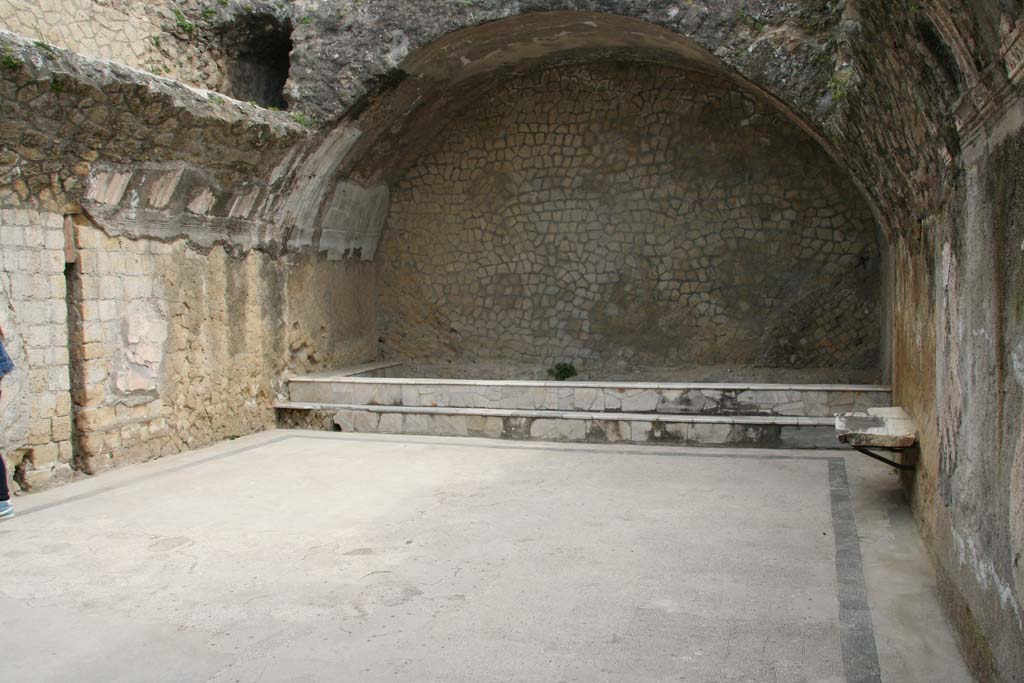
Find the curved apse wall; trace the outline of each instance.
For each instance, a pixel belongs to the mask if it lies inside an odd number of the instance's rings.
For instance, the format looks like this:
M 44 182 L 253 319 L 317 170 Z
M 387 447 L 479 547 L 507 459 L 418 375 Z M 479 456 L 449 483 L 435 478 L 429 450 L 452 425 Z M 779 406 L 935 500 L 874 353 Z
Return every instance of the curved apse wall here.
M 880 324 L 878 247 L 872 214 L 846 176 L 807 135 L 763 103 L 717 75 L 654 64 L 597 62 L 540 69 L 497 84 L 484 97 L 466 106 L 415 159 L 405 160 L 409 170 L 393 187 L 391 211 L 378 253 L 381 334 L 387 358 L 542 367 L 569 359 L 591 377 L 615 377 L 674 367 L 678 377 L 709 379 L 731 369 L 733 377 L 868 381 L 878 378 Z

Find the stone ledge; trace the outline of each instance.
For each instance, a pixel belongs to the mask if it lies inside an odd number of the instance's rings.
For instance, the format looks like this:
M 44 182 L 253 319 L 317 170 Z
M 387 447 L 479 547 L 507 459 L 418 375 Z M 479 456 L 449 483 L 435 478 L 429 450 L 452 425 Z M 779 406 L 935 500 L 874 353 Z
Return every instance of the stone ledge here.
M 596 382 L 428 380 L 332 377 L 322 376 L 312 379 L 293 379 L 288 383 L 287 394 L 279 399 L 297 404 L 362 405 L 476 409 L 530 410 L 597 413 L 735 415 L 831 418 L 839 414 L 890 405 L 891 395 L 885 389 L 864 391 L 857 387 L 844 386 L 836 390 L 826 386 L 792 389 L 782 385 Z
M 912 418 L 903 408 L 896 407 L 888 408 L 871 408 L 864 412 L 847 413 L 835 417 L 835 424 L 838 440 L 851 446 L 855 446 L 899 449 L 912 447 L 917 441 L 917 430 Z
M 290 377 L 288 381 L 292 383 L 332 383 L 336 382 L 360 384 L 473 386 L 480 387 L 519 387 L 627 389 L 707 390 L 770 391 L 869 392 L 890 393 L 892 387 L 885 385 L 805 384 L 767 383 L 711 383 L 689 382 L 631 382 L 611 381 L 607 382 L 589 381 L 501 380 L 492 380 L 413 378 L 388 378 L 352 376 L 358 373 L 393 367 L 400 364 L 383 363 L 342 370 Z
M 834 418 L 828 417 L 752 416 L 663 414 L 647 413 L 594 412 L 543 410 L 430 407 L 422 406 L 397 406 L 346 404 L 279 402 L 273 406 L 279 410 L 341 411 L 389 414 L 454 415 L 487 417 L 580 420 L 624 421 L 628 422 L 639 421 L 669 423 L 801 426 L 831 426 Z

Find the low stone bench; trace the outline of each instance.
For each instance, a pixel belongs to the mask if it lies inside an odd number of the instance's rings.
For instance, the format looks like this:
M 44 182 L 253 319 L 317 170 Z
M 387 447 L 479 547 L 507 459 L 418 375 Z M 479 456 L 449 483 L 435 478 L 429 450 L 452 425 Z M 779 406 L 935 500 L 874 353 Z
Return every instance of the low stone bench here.
M 862 412 L 854 412 L 837 415 L 835 424 L 838 440 L 852 447 L 862 453 L 899 469 L 906 470 L 914 469 L 916 465 L 900 463 L 875 453 L 869 449 L 876 448 L 897 451 L 913 448 L 917 442 L 917 430 L 912 418 L 902 407 L 874 407 Z

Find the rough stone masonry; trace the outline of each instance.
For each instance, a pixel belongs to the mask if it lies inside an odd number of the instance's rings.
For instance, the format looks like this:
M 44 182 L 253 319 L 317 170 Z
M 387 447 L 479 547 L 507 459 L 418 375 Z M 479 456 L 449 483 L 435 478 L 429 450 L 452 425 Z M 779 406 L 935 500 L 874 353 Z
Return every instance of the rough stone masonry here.
M 381 352 L 412 355 L 420 333 L 428 351 L 477 356 L 495 337 L 482 305 L 462 290 L 476 284 L 436 265 L 469 248 L 457 211 L 504 211 L 514 239 L 496 264 L 470 259 L 492 289 L 535 275 L 521 301 L 540 307 L 573 284 L 554 280 L 544 249 L 586 265 L 578 303 L 566 304 L 535 350 L 527 342 L 538 331 L 522 316 L 509 354 L 545 359 L 565 345 L 596 362 L 683 357 L 689 346 L 614 333 L 596 314 L 649 293 L 660 303 L 644 322 L 716 311 L 692 336 L 696 355 L 723 353 L 708 340 L 731 334 L 751 347 L 724 359 L 735 364 L 760 357 L 875 365 L 920 429 L 919 467 L 905 481 L 971 666 L 982 680 L 1019 680 L 1024 670 L 1024 345 L 1024 205 L 1019 188 L 1024 157 L 1024 25 L 1017 0 L 846 2 L 543 0 L 296 2 L 0 1 L 0 313 L 19 371 L 4 384 L 3 452 L 24 490 L 273 425 L 272 403 L 285 373 L 376 359 Z M 543 130 L 522 131 L 524 160 L 546 161 L 535 140 L 539 132 L 564 154 L 575 146 L 547 138 L 566 116 L 538 74 L 578 89 L 574 72 L 625 63 L 641 89 L 658 74 L 688 102 L 677 75 L 696 72 L 785 126 L 758 123 L 773 150 L 797 128 L 814 151 L 803 190 L 818 186 L 806 220 L 839 219 L 830 236 L 785 213 L 809 198 L 778 196 L 779 183 L 797 179 L 788 153 L 763 178 L 771 229 L 734 233 L 737 247 L 772 233 L 794 248 L 787 258 L 731 270 L 657 221 L 699 230 L 732 208 L 682 212 L 660 198 L 649 222 L 638 208 L 567 237 L 563 228 L 526 231 L 544 213 L 569 211 L 570 223 L 589 226 L 583 187 L 564 200 L 517 178 L 513 161 L 489 157 L 487 120 L 503 97 Z M 775 296 L 748 275 L 784 286 L 798 266 L 835 285 L 819 291 L 839 316 L 822 321 L 812 306 L 791 318 L 822 333 L 757 337 L 728 307 Z M 663 225 L 630 247 L 656 265 L 663 249 L 680 252 L 670 268 L 652 268 L 620 302 L 602 302 L 601 269 L 621 255 L 623 225 Z M 674 175 L 624 155 L 622 171 L 594 173 L 591 196 L 620 197 L 625 179 L 664 184 Z M 622 105 L 638 100 L 637 123 L 660 124 L 653 102 L 619 78 Z M 480 189 L 455 176 L 459 156 L 491 167 Z M 717 139 L 727 151 L 744 133 L 726 134 L 726 115 L 686 152 Z M 877 272 L 878 306 L 857 307 L 871 272 Z M 738 202 L 745 184 L 732 182 L 721 189 Z M 693 132 L 674 118 L 661 135 Z M 877 331 L 856 340 L 853 320 Z M 808 356 L 787 349 L 806 335 Z M 872 255 L 867 236 L 876 226 L 881 236 Z M 666 292 L 678 292 L 687 305 L 673 308 Z M 635 144 L 623 137 L 605 159 Z M 766 343 L 785 338 L 788 356 Z M 850 257 L 865 258 L 861 278 Z M 616 360 L 613 341 L 629 351 Z M 680 149 L 661 140 L 650 149 Z
M 714 366 L 774 368 L 781 382 L 797 370 L 816 369 L 820 378 L 879 380 L 880 305 L 876 230 L 869 208 L 848 180 L 805 134 L 758 100 L 711 76 L 664 67 L 601 62 L 536 71 L 493 87 L 478 104 L 453 114 L 444 130 L 418 155 L 393 191 L 391 213 L 380 250 L 381 336 L 389 357 L 457 363 L 508 363 L 546 367 L 569 357 L 596 378 L 642 367 Z

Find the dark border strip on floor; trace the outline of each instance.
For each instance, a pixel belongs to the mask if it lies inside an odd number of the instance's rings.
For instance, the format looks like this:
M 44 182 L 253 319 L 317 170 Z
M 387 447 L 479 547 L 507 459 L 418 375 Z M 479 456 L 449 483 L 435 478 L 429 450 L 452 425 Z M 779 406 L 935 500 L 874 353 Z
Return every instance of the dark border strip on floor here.
M 841 649 L 847 683 L 881 683 L 881 675 L 870 607 L 868 601 L 860 549 L 860 542 L 852 505 L 845 461 L 844 457 L 740 453 L 730 452 L 724 448 L 722 453 L 677 453 L 635 449 L 604 449 L 602 453 L 617 454 L 661 455 L 669 457 L 689 456 L 694 458 L 779 460 L 823 462 L 828 464 L 831 515 L 833 525 Z M 499 442 L 491 444 L 450 444 L 460 447 L 493 448 L 508 448 L 519 442 Z M 581 448 L 565 448 L 557 443 L 535 449 L 568 453 L 586 452 Z M 336 435 L 305 433 L 295 437 L 342 441 Z M 401 443 L 392 439 L 361 437 L 358 441 L 377 443 Z
M 881 676 L 871 613 L 868 601 L 861 556 L 859 538 L 852 506 L 845 461 L 837 459 L 828 462 L 831 507 L 835 546 L 835 558 L 841 647 L 847 683 L 880 683 Z

